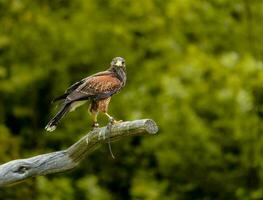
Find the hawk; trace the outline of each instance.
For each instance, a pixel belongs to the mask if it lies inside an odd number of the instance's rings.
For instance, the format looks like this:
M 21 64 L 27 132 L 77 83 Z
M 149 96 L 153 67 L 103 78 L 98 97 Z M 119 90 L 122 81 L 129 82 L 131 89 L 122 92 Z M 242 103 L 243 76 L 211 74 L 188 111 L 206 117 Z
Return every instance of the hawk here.
M 121 57 L 115 57 L 111 62 L 109 68 L 105 71 L 94 74 L 83 79 L 69 87 L 62 95 L 54 99 L 54 101 L 62 101 L 62 105 L 59 111 L 49 122 L 45 128 L 48 131 L 54 131 L 62 118 L 69 112 L 75 110 L 79 106 L 90 100 L 90 105 L 89 110 L 93 120 L 93 128 L 98 127 L 97 116 L 99 112 L 104 113 L 109 119 L 112 124 L 118 122 L 111 116 L 107 113 L 109 103 L 111 99 L 111 96 L 117 93 L 125 86 L 126 82 L 126 71 L 125 60 Z

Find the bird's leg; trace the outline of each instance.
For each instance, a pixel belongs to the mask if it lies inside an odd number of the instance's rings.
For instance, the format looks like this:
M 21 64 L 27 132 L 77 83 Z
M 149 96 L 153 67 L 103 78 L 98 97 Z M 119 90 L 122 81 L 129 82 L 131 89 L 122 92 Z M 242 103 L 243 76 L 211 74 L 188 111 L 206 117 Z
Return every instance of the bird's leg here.
M 89 112 L 92 117 L 93 122 L 92 126 L 93 130 L 94 128 L 98 128 L 99 126 L 98 121 L 97 123 L 98 108 L 98 104 L 94 101 L 93 100 L 89 106 Z
M 122 122 L 122 120 L 117 120 L 119 121 L 116 120 L 106 112 L 105 111 L 105 115 L 109 118 L 109 123 L 114 124 Z
M 97 121 L 97 117 L 98 113 L 92 113 L 93 122 L 92 126 L 93 130 L 94 128 L 98 128 L 99 127 L 99 123 Z

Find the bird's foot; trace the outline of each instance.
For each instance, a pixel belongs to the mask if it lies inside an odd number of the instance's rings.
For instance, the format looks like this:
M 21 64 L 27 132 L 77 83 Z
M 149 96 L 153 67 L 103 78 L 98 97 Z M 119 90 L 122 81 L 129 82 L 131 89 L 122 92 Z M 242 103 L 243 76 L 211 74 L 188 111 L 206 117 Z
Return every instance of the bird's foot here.
M 92 129 L 95 129 L 99 127 L 99 123 L 95 122 L 94 122 L 92 126 Z
M 116 120 L 115 119 L 114 124 L 117 124 L 123 122 L 123 120 Z
M 117 120 L 119 121 L 115 120 L 112 116 L 111 118 L 110 116 L 108 124 L 106 125 L 106 129 L 102 129 L 99 133 L 98 137 L 99 141 L 102 137 L 104 140 L 108 137 L 109 138 L 111 134 L 112 125 L 119 123 L 123 122 L 121 121 L 123 120 Z M 98 123 L 96 123 L 93 125 L 93 129 L 96 128 L 98 128 Z M 97 124 L 97 126 L 94 125 Z
M 118 120 L 116 120 L 112 117 L 110 117 L 109 120 L 108 124 L 106 126 L 106 130 L 104 134 L 103 135 L 104 140 L 106 137 L 106 135 L 110 135 L 107 137 L 110 137 L 112 126 L 112 125 L 122 122 L 122 120 L 116 121 Z
M 112 117 L 110 117 L 109 120 L 109 124 L 114 125 L 112 124 L 117 124 L 123 122 L 122 120 L 116 120 Z

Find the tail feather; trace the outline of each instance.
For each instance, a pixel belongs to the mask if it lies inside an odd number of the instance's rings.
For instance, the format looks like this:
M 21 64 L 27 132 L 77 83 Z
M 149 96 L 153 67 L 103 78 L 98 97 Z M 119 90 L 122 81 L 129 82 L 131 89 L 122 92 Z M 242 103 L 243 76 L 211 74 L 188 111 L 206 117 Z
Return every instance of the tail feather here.
M 46 126 L 45 129 L 50 132 L 54 131 L 56 129 L 57 125 L 62 118 L 69 112 L 71 107 L 71 103 L 68 103 L 64 104 L 60 110 L 49 122 Z

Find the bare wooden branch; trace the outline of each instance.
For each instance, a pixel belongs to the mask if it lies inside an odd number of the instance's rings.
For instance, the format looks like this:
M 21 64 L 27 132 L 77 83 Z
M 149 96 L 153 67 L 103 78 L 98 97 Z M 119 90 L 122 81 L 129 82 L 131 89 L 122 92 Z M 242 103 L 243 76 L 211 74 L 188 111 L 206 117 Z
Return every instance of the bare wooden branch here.
M 157 125 L 153 120 L 147 119 L 141 120 L 129 121 L 114 125 L 113 125 L 109 135 L 109 129 L 106 127 L 98 128 L 90 132 L 83 137 L 77 142 L 65 150 L 44 154 L 29 158 L 25 159 L 14 160 L 4 164 L 0 165 L 0 186 L 4 186 L 9 184 L 14 183 L 36 176 L 49 174 L 58 172 L 62 172 L 73 168 L 77 166 L 85 157 L 85 156 L 101 144 L 106 143 L 110 137 L 111 142 L 128 136 L 135 136 L 140 135 L 153 134 L 157 133 L 158 129 Z

